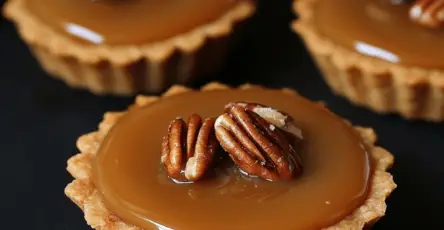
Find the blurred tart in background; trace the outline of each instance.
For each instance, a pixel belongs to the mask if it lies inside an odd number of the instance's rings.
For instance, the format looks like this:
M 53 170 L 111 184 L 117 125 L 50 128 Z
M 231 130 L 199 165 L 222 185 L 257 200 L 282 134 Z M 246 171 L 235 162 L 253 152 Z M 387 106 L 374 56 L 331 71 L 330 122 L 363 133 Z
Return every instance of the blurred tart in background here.
M 207 76 L 220 68 L 241 24 L 255 13 L 255 2 L 248 0 L 220 0 L 216 1 L 198 0 L 175 0 L 171 1 L 153 0 L 45 0 L 8 0 L 4 8 L 4 15 L 15 23 L 20 34 L 44 69 L 53 76 L 62 80 L 72 87 L 87 89 L 96 94 L 108 94 L 129 95 L 139 92 L 160 92 L 172 84 L 180 83 L 185 84 L 199 77 Z
M 335 93 L 344 97 L 354 104 L 369 108 L 379 113 L 397 113 L 408 119 L 420 119 L 432 121 L 444 121 L 444 0 L 418 0 L 414 1 L 402 0 L 299 0 L 294 2 L 294 8 L 299 17 L 292 25 L 293 29 L 301 36 L 322 73 L 327 83 Z

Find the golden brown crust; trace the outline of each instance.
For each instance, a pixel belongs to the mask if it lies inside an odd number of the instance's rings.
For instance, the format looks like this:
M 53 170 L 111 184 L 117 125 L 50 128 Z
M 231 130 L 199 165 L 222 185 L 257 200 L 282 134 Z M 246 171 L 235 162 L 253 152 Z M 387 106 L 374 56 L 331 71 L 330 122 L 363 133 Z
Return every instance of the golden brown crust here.
M 181 34 L 162 41 L 140 45 L 123 45 L 117 46 L 101 45 L 93 46 L 79 43 L 55 31 L 43 23 L 24 6 L 25 0 L 8 0 L 4 8 L 4 16 L 14 21 L 22 38 L 27 42 L 37 59 L 48 73 L 64 81 L 69 85 L 76 88 L 85 88 L 97 94 L 113 94 L 128 95 L 143 91 L 152 92 L 158 92 L 173 84 L 182 84 L 197 76 L 204 76 L 220 68 L 227 52 L 230 41 L 234 38 L 233 34 L 241 22 L 250 17 L 255 12 L 255 4 L 251 1 L 240 1 L 230 10 L 217 20 L 213 22 L 199 27 L 187 33 Z
M 126 224 L 107 210 L 94 186 L 91 177 L 91 161 L 96 153 L 100 144 L 110 129 L 124 112 L 106 113 L 103 120 L 99 126 L 99 130 L 82 136 L 78 139 L 77 146 L 81 152 L 69 159 L 67 169 L 75 179 L 74 181 L 65 188 L 65 194 L 84 211 L 87 222 L 92 228 L 106 230 L 117 229 L 122 230 L 139 228 Z M 392 155 L 382 148 L 375 146 L 376 136 L 372 129 L 359 127 L 354 127 L 356 131 L 360 134 L 365 144 L 368 145 L 370 154 L 374 161 L 374 168 L 369 195 L 366 201 L 357 209 L 351 214 L 337 224 L 326 229 L 332 230 L 347 229 L 363 229 L 366 225 L 371 224 L 385 214 L 386 206 L 385 200 L 396 187 L 391 174 L 385 171 L 393 164 L 394 159 Z M 173 86 L 162 96 L 165 97 L 185 93 L 191 89 L 180 86 Z M 145 106 L 157 100 L 159 97 L 154 97 L 138 96 L 134 106 Z M 228 86 L 215 83 L 211 83 L 201 88 L 201 90 L 230 90 Z M 244 85 L 239 88 L 244 89 L 259 86 L 248 85 Z M 285 89 L 283 92 L 295 94 L 293 90 Z
M 444 121 L 444 71 L 439 69 L 432 69 L 416 67 L 407 67 L 366 56 L 340 46 L 329 40 L 318 31 L 313 21 L 313 5 L 319 0 L 299 0 L 294 2 L 294 9 L 300 18 L 292 23 L 292 28 L 303 38 L 308 49 L 317 63 L 327 83 L 332 89 L 334 93 L 345 97 L 350 101 L 355 104 L 367 107 L 379 113 L 397 113 L 408 119 L 422 119 L 432 121 Z

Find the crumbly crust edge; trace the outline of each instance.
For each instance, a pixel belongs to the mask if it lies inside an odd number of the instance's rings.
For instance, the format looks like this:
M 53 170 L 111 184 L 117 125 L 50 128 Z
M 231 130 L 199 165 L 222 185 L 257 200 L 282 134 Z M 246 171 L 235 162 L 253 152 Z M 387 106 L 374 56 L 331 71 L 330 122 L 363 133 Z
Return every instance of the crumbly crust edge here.
M 125 111 L 121 112 L 109 112 L 105 114 L 102 122 L 100 123 L 97 131 L 86 134 L 80 137 L 77 142 L 77 146 L 80 152 L 69 159 L 67 169 L 70 174 L 76 179 L 65 187 L 65 194 L 83 210 L 86 221 L 88 225 L 95 229 L 106 230 L 138 230 L 139 228 L 126 223 L 121 220 L 107 209 L 92 181 L 91 168 L 91 163 L 102 141 L 108 132 L 121 116 L 125 114 Z M 374 167 L 369 194 L 367 200 L 351 214 L 335 225 L 327 228 L 329 230 L 352 229 L 363 229 L 364 227 L 372 224 L 385 214 L 386 208 L 385 200 L 396 187 L 392 175 L 387 172 L 394 162 L 394 158 L 392 154 L 380 147 L 375 146 L 376 136 L 372 129 L 353 126 L 357 133 L 362 137 L 363 141 L 368 147 L 370 155 L 374 163 Z M 138 96 L 133 106 L 139 107 L 148 105 L 154 102 L 160 98 L 155 96 Z M 166 97 L 191 91 L 192 89 L 177 85 L 172 87 L 160 97 Z M 230 90 L 230 87 L 219 83 L 211 83 L 201 88 L 202 91 L 217 90 Z M 293 89 L 282 89 L 283 93 L 293 94 L 297 94 Z M 239 87 L 239 89 L 246 89 L 258 86 L 246 84 Z
M 312 54 L 322 71 L 327 84 L 333 89 L 334 93 L 344 96 L 354 103 L 371 109 L 380 113 L 398 113 L 408 119 L 421 119 L 438 122 L 444 120 L 444 71 L 439 69 L 424 68 L 412 66 L 405 66 L 369 57 L 343 47 L 337 44 L 319 32 L 314 21 L 314 5 L 318 0 L 295 0 L 293 4 L 293 10 L 299 17 L 291 23 L 291 28 L 302 37 L 307 47 Z
M 252 16 L 255 11 L 255 5 L 253 1 L 240 1 L 231 9 L 215 21 L 198 27 L 186 33 L 174 36 L 168 39 L 157 42 L 141 45 L 122 45 L 118 46 L 106 45 L 94 46 L 81 44 L 73 41 L 68 37 L 58 33 L 43 23 L 31 12 L 24 6 L 25 0 L 8 0 L 5 4 L 3 11 L 4 16 L 15 23 L 22 38 L 29 44 L 44 48 L 54 55 L 65 57 L 73 57 L 80 60 L 85 63 L 98 63 L 101 61 L 109 61 L 115 65 L 123 66 L 142 59 L 148 59 L 154 62 L 161 62 L 171 56 L 176 49 L 186 53 L 191 53 L 196 51 L 203 46 L 208 38 L 217 38 L 226 36 L 232 33 L 235 25 L 239 22 Z

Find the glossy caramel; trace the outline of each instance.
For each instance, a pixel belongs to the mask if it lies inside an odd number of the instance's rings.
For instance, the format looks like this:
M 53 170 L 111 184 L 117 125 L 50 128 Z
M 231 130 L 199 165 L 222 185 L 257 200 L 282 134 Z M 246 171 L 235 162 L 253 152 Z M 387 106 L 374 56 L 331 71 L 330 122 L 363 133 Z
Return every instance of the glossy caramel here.
M 102 144 L 93 166 L 95 185 L 101 193 L 107 207 L 124 221 L 144 229 L 158 229 L 155 225 L 184 230 L 231 229 L 290 229 L 294 230 L 318 229 L 335 224 L 356 209 L 366 199 L 371 168 L 368 155 L 359 136 L 340 119 L 333 115 L 320 105 L 308 101 L 298 96 L 289 95 L 277 90 L 252 89 L 243 91 L 237 90 L 229 90 L 187 93 L 161 99 L 153 104 L 140 108 L 134 108 L 117 122 Z M 238 100 L 261 103 L 289 113 L 295 119 L 297 126 L 303 130 L 304 142 L 298 147 L 303 159 L 304 169 L 303 175 L 289 182 L 269 182 L 245 177 L 227 163 L 220 164 L 206 180 L 191 184 L 176 184 L 167 177 L 160 163 L 161 139 L 166 133 L 170 121 L 179 116 L 186 118 L 193 113 L 199 114 L 203 117 L 216 116 L 222 113 L 226 103 Z
M 412 4 L 404 4 L 396 5 L 389 3 L 392 1 L 384 0 L 320 0 L 316 2 L 314 16 L 316 26 L 320 32 L 336 43 L 344 47 L 355 50 L 365 55 L 371 56 L 394 63 L 399 63 L 408 66 L 414 66 L 430 68 L 444 68 L 444 29 L 429 29 L 415 23 L 409 19 L 409 9 Z
M 119 45 L 124 44 L 143 44 L 162 40 L 177 35 L 188 32 L 197 27 L 210 22 L 220 17 L 236 4 L 236 0 L 219 0 L 215 1 L 201 0 L 87 0 L 26 0 L 26 4 L 30 11 L 45 23 L 60 32 L 66 33 L 71 36 L 90 43 Z

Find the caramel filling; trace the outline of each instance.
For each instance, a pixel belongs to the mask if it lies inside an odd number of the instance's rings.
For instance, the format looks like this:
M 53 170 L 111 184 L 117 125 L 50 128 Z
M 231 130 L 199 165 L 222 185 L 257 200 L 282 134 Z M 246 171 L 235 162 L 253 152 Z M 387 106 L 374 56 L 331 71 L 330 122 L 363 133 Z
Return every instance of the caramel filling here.
M 46 24 L 60 32 L 68 34 L 72 37 L 91 43 L 100 44 L 110 44 L 114 45 L 125 44 L 143 44 L 158 41 L 187 32 L 201 25 L 206 24 L 220 17 L 236 4 L 236 0 L 219 0 L 215 1 L 201 0 L 98 0 L 42 0 L 38 1 L 34 0 L 26 0 L 27 7 Z
M 414 66 L 430 68 L 444 68 L 444 30 L 440 29 L 429 29 L 414 22 L 409 18 L 409 10 L 412 4 L 403 4 L 397 5 L 391 4 L 389 0 L 318 0 L 315 6 L 315 20 L 316 26 L 322 34 L 328 37 L 334 42 L 346 48 L 352 49 L 364 55 L 370 56 L 394 63 L 399 63 L 408 66 Z
M 97 188 L 101 193 L 107 208 L 124 221 L 144 229 L 157 229 L 162 226 L 174 229 L 304 229 L 318 229 L 333 225 L 348 215 L 364 202 L 367 197 L 370 167 L 369 157 L 360 138 L 353 130 L 338 118 L 319 105 L 310 102 L 298 96 L 288 95 L 276 90 L 251 89 L 242 91 L 238 90 L 229 90 L 202 92 L 193 92 L 161 99 L 157 102 L 148 106 L 134 109 L 120 119 L 104 140 L 93 165 L 94 179 Z M 177 184 L 168 178 L 160 162 L 162 136 L 166 134 L 170 122 L 178 116 L 186 118 L 195 112 L 203 117 L 215 117 L 222 113 L 226 104 L 232 101 L 249 101 L 269 105 L 292 116 L 297 126 L 302 129 L 304 138 L 303 145 L 298 147 L 304 164 L 304 171 L 302 175 L 290 181 L 270 182 L 245 176 L 228 161 L 221 161 L 207 179 L 193 183 Z

